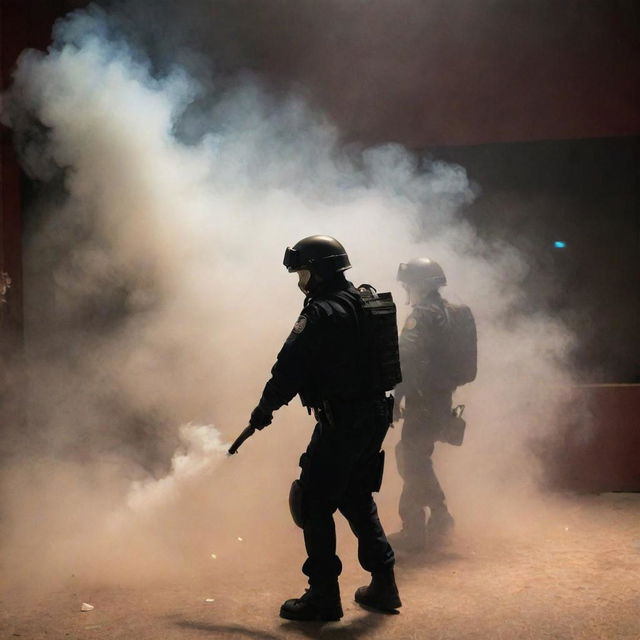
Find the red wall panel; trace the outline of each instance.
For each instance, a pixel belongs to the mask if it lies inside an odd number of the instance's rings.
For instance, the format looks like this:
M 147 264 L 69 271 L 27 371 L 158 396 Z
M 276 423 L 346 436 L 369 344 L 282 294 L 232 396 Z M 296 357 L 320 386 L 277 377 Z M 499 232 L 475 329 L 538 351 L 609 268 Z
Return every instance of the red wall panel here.
M 546 460 L 551 485 L 564 489 L 588 492 L 619 491 L 640 491 L 640 384 L 630 385 L 584 385 L 578 389 L 576 404 L 573 409 L 576 419 L 568 421 L 562 437 L 547 451 Z
M 20 343 L 22 326 L 22 269 L 21 236 L 22 201 L 21 196 L 21 173 L 13 145 L 10 131 L 0 124 L 0 270 L 8 273 L 12 283 L 4 310 L 0 314 L 0 331 L 6 348 L 8 343 Z M 46 48 L 50 40 L 51 28 L 56 18 L 64 13 L 74 4 L 63 0 L 0 0 L 0 90 L 4 90 L 9 86 L 18 55 L 26 48 Z

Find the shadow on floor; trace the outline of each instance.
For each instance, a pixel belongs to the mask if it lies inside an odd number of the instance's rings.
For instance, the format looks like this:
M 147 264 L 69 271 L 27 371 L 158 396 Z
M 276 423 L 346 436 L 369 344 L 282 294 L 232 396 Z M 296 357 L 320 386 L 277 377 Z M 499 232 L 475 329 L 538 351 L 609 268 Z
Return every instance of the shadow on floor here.
M 306 638 L 315 639 L 319 637 L 335 640 L 356 640 L 360 638 L 365 638 L 381 627 L 390 616 L 378 613 L 366 612 L 361 617 L 348 621 L 326 623 L 320 622 L 308 622 L 282 621 L 281 628 L 287 638 L 297 634 Z M 281 640 L 283 636 L 275 635 L 271 633 L 257 629 L 253 629 L 239 625 L 229 625 L 208 623 L 200 621 L 182 619 L 174 622 L 177 627 L 198 631 L 209 634 L 215 638 L 223 635 L 254 640 Z
M 192 630 L 200 631 L 211 634 L 213 638 L 218 637 L 222 634 L 233 634 L 233 637 L 253 639 L 254 640 L 281 640 L 280 637 L 264 631 L 256 629 L 252 629 L 238 625 L 230 625 L 212 624 L 204 622 L 185 620 L 177 620 L 174 624 L 179 627 Z
M 331 623 L 286 621 L 281 624 L 281 628 L 289 632 L 297 633 L 306 638 L 315 639 L 319 637 L 335 640 L 353 640 L 366 637 L 384 625 L 388 619 L 394 617 L 378 613 L 367 612 L 363 615 L 355 619 L 349 621 L 333 622 Z
M 396 572 L 417 569 L 445 564 L 467 559 L 468 557 L 451 549 L 439 549 L 425 550 L 424 552 L 411 554 L 405 554 L 401 552 L 396 552 Z

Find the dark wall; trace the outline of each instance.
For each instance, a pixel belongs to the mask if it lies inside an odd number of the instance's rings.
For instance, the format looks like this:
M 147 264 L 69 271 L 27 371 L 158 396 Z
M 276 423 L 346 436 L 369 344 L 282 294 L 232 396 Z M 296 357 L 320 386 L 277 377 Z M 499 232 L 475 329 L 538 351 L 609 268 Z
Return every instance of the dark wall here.
M 637 417 L 640 412 L 640 385 L 613 385 L 591 386 L 587 385 L 577 389 L 575 413 L 568 412 L 565 422 L 556 432 L 556 439 L 540 443 L 539 453 L 544 465 L 546 482 L 554 488 L 584 492 L 627 491 L 640 492 L 640 431 Z
M 577 335 L 579 342 L 573 361 L 587 382 L 640 382 L 640 137 L 556 141 L 432 149 L 434 156 L 462 164 L 483 190 L 477 200 L 464 213 L 484 238 L 493 242 L 503 240 L 517 247 L 528 260 L 530 271 L 523 284 L 524 304 L 532 310 L 541 309 L 560 316 Z M 566 249 L 553 248 L 555 240 L 566 241 Z
M 134 34 L 143 39 L 156 11 L 171 19 L 169 56 L 187 46 L 203 52 L 219 74 L 249 67 L 287 85 L 297 83 L 336 121 L 347 138 L 369 143 L 392 140 L 414 148 L 440 144 L 469 144 L 529 140 L 615 136 L 640 134 L 640 4 L 635 0 L 222 0 L 208 3 L 201 0 L 156 0 L 152 12 L 141 7 L 149 2 L 125 1 Z M 163 51 L 156 47 L 156 57 L 162 65 Z
M 20 170 L 9 130 L 0 124 L 0 279 L 4 272 L 12 283 L 6 294 L 6 302 L 0 302 L 0 427 L 8 427 L 13 424 L 21 425 L 24 419 L 24 390 L 26 385 L 22 367 L 23 345 L 23 273 L 22 262 L 23 192 L 24 178 Z M 61 0 L 0 0 L 0 92 L 9 86 L 17 58 L 26 47 L 44 48 L 48 45 L 53 21 L 78 3 Z M 6 443 L 4 437 L 0 441 L 0 454 L 4 450 Z
M 14 150 L 10 131 L 0 124 L 0 270 L 9 274 L 12 284 L 4 312 L 0 311 L 0 334 L 20 334 L 22 323 L 22 266 L 21 261 L 22 195 L 21 191 L 22 177 Z M 26 48 L 46 49 L 50 41 L 51 28 L 56 18 L 82 3 L 75 0 L 0 0 L 0 92 L 8 88 L 18 55 Z

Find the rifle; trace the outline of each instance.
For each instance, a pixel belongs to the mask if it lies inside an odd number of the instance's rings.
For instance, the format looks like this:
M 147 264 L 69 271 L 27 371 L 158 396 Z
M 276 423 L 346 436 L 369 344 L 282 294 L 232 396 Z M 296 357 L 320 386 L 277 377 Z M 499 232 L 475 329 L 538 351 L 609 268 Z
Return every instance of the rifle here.
M 243 443 L 246 440 L 254 434 L 255 428 L 251 426 L 247 426 L 240 434 L 232 444 L 227 453 L 230 455 L 236 454 L 239 448 Z

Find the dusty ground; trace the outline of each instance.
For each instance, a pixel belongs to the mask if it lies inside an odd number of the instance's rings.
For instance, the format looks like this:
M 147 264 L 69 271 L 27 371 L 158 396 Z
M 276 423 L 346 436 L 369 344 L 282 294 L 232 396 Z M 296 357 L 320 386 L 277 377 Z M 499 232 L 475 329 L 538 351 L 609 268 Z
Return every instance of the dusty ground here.
M 53 590 L 35 595 L 9 588 L 2 592 L 0 638 L 46 639 L 145 640 L 220 638 L 278 639 L 283 638 L 461 639 L 472 638 L 498 640 L 551 638 L 595 640 L 600 639 L 640 640 L 640 494 L 612 494 L 576 498 L 555 525 L 542 524 L 536 538 L 516 535 L 479 539 L 459 531 L 448 550 L 424 556 L 417 561 L 400 558 L 397 570 L 404 605 L 399 616 L 383 616 L 363 611 L 351 600 L 354 589 L 366 580 L 354 559 L 354 545 L 341 525 L 339 532 L 345 569 L 341 582 L 346 615 L 341 622 L 322 625 L 292 623 L 277 618 L 280 602 L 301 592 L 303 583 L 297 568 L 302 548 L 291 549 L 288 559 L 282 549 L 258 560 L 247 552 L 244 572 L 231 571 L 223 557 L 205 566 L 198 575 L 134 588 L 100 586 L 99 581 L 68 577 Z M 82 601 L 95 605 L 95 610 L 83 614 L 79 609 Z

